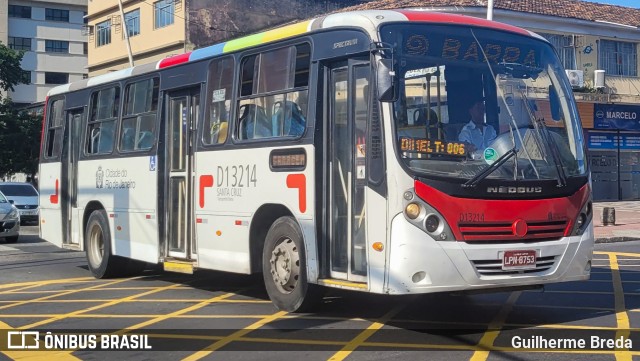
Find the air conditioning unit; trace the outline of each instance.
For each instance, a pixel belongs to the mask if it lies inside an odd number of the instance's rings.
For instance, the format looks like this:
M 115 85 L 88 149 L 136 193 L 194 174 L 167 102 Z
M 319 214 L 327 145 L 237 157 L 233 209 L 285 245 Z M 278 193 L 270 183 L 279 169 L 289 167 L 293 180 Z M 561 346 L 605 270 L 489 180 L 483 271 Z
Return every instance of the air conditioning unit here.
M 582 70 L 567 69 L 566 72 L 568 78 L 571 86 L 574 88 L 580 88 L 584 86 L 584 75 Z

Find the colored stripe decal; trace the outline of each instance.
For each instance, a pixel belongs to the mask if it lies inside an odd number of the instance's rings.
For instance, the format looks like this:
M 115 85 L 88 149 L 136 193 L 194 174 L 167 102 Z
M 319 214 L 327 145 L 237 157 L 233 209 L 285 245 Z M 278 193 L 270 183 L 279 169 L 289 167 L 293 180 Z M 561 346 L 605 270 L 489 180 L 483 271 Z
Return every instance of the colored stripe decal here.
M 506 24 L 469 16 L 422 11 L 396 10 L 398 12 L 406 16 L 409 21 L 423 21 L 458 24 L 463 25 L 473 25 L 513 32 L 529 36 L 529 32 L 521 28 Z
M 267 42 L 274 41 L 302 34 L 308 31 L 308 28 L 311 21 L 305 21 L 305 22 L 293 24 L 276 29 L 265 32 L 263 37 L 262 42 Z
M 180 64 L 188 62 L 191 52 L 186 53 L 178 55 L 167 58 L 164 59 L 159 62 L 157 68 L 160 69 Z
M 230 52 L 252 46 L 260 44 L 262 42 L 262 38 L 264 33 L 260 33 L 245 37 L 229 41 L 229 42 L 225 43 L 223 52 L 225 53 Z
M 189 62 L 194 61 L 205 58 L 219 55 L 223 53 L 224 45 L 226 43 L 216 44 L 211 46 L 200 49 L 194 50 L 189 57 Z

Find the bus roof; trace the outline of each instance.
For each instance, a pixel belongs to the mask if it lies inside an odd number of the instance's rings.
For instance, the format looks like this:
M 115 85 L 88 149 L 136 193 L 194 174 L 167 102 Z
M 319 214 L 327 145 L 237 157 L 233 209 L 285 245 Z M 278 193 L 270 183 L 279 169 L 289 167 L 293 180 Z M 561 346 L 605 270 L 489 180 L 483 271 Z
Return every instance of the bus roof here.
M 408 21 L 416 22 L 444 23 L 485 27 L 517 33 L 523 35 L 540 37 L 534 33 L 527 30 L 506 24 L 465 15 L 439 13 L 428 10 L 414 9 L 400 9 L 396 10 L 367 10 L 336 13 L 296 23 L 197 49 L 193 51 L 163 59 L 155 63 L 150 63 L 112 72 L 76 82 L 62 85 L 52 88 L 46 96 L 53 96 L 134 76 L 177 65 L 200 60 L 284 39 L 319 30 L 342 26 L 361 27 L 373 34 L 379 25 L 386 22 Z

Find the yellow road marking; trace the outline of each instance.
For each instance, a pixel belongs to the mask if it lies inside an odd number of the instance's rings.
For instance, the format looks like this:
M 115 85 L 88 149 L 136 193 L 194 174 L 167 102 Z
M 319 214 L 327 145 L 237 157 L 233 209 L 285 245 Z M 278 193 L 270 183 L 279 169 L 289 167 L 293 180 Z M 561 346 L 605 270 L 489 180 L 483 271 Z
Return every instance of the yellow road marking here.
M 522 291 L 515 291 L 517 292 L 512 292 L 506 302 L 490 323 L 487 329 L 476 346 L 478 350 L 474 352 L 474 353 L 470 359 L 472 361 L 485 361 L 489 355 L 489 349 L 493 348 L 494 343 L 506 321 L 507 318 L 517 300 L 522 293 Z
M 12 283 L 0 285 L 0 289 L 4 289 L 8 288 L 29 286 L 36 285 L 45 285 L 65 283 L 75 283 L 89 281 L 99 281 L 92 277 L 78 277 L 80 278 L 57 279 L 53 280 L 33 281 L 26 282 Z
M 601 251 L 595 251 L 594 254 L 603 255 L 608 255 L 606 256 L 612 255 L 628 257 L 633 258 L 640 258 L 640 253 L 617 252 Z
M 381 328 L 404 308 L 406 304 L 402 304 L 393 308 L 379 319 L 373 323 L 354 338 L 339 351 L 329 358 L 330 361 L 342 361 L 351 354 L 354 350 L 360 346 L 362 346 L 365 341 Z
M 179 310 L 165 315 L 161 315 L 153 319 L 145 321 L 129 327 L 128 326 L 126 330 L 122 330 L 116 333 L 124 333 L 124 331 L 139 329 L 146 326 L 157 323 L 161 321 L 193 311 L 201 308 L 212 303 L 237 295 L 234 293 L 226 293 L 201 302 L 195 305 L 185 308 Z
M 173 303 L 171 302 L 181 303 L 208 302 L 208 299 L 155 299 L 147 298 L 145 299 L 119 299 L 124 303 Z M 34 301 L 36 300 L 19 300 L 22 301 L 27 301 L 30 303 L 79 303 L 83 302 L 92 303 L 109 302 L 117 299 L 112 298 L 108 299 L 78 299 L 46 300 Z M 270 304 L 270 301 L 260 300 L 229 300 L 225 299 L 216 302 L 225 303 L 234 303 L 243 304 L 247 303 L 254 304 Z M 15 300 L 8 300 L 6 301 L 0 301 L 0 304 L 18 302 Z
M 162 287 L 135 295 L 128 296 L 124 298 L 112 300 L 109 302 L 102 304 L 79 310 L 68 313 L 57 317 L 53 317 L 48 319 L 39 321 L 25 326 L 21 327 L 23 329 L 27 329 L 40 326 L 56 321 L 74 316 L 91 311 L 104 308 L 115 305 L 127 300 L 155 293 L 174 288 L 178 285 L 175 284 L 163 287 Z
M 630 334 L 629 330 L 630 326 L 628 315 L 626 311 L 623 288 L 616 254 L 608 253 L 612 272 L 612 279 L 614 291 L 615 303 L 615 308 L 618 331 L 616 333 L 616 338 L 623 337 L 628 340 Z M 615 356 L 617 361 L 631 361 L 632 358 L 628 351 L 623 349 L 616 349 Z
M 0 310 L 27 304 L 34 301 L 40 301 L 63 296 L 76 293 L 85 291 L 87 289 L 93 289 L 98 288 L 104 285 L 109 285 L 116 284 L 124 282 L 131 280 L 132 279 L 124 279 L 102 284 L 100 284 L 86 288 L 65 291 L 60 293 L 42 297 L 32 300 L 23 301 L 19 301 L 8 305 L 0 306 Z
M 283 311 L 279 311 L 252 324 L 227 336 L 224 338 L 206 347 L 202 350 L 195 353 L 183 359 L 183 361 L 195 361 L 207 356 L 213 352 L 242 337 L 254 330 L 258 329 L 266 324 L 275 320 L 287 314 L 287 312 Z

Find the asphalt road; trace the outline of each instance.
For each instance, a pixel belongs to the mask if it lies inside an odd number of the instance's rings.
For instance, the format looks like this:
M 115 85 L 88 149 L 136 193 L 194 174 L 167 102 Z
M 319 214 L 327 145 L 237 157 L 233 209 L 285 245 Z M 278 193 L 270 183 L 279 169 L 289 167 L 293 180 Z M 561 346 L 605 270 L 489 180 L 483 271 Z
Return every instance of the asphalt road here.
M 58 249 L 39 239 L 36 227 L 24 227 L 18 244 L 0 244 L 0 359 L 5 359 L 172 360 L 176 359 L 291 360 L 389 360 L 394 359 L 471 360 L 628 360 L 640 358 L 640 273 L 640 241 L 597 245 L 591 280 L 551 285 L 542 290 L 508 292 L 477 295 L 431 295 L 394 297 L 330 290 L 313 314 L 290 314 L 277 311 L 267 298 L 260 276 L 244 276 L 200 270 L 194 276 L 166 273 L 151 268 L 138 277 L 104 280 L 94 280 L 87 269 L 84 253 Z M 81 350 L 73 345 L 56 351 L 25 351 L 7 350 L 7 330 L 51 332 L 57 335 L 94 335 L 99 342 L 104 335 L 121 335 L 110 346 L 132 343 L 130 335 L 146 335 L 151 350 L 105 351 Z M 542 347 L 523 349 L 523 344 L 542 339 L 584 340 L 586 346 L 563 350 Z M 631 340 L 633 348 L 617 347 L 606 347 L 607 339 Z M 593 341 L 604 344 L 591 348 Z

